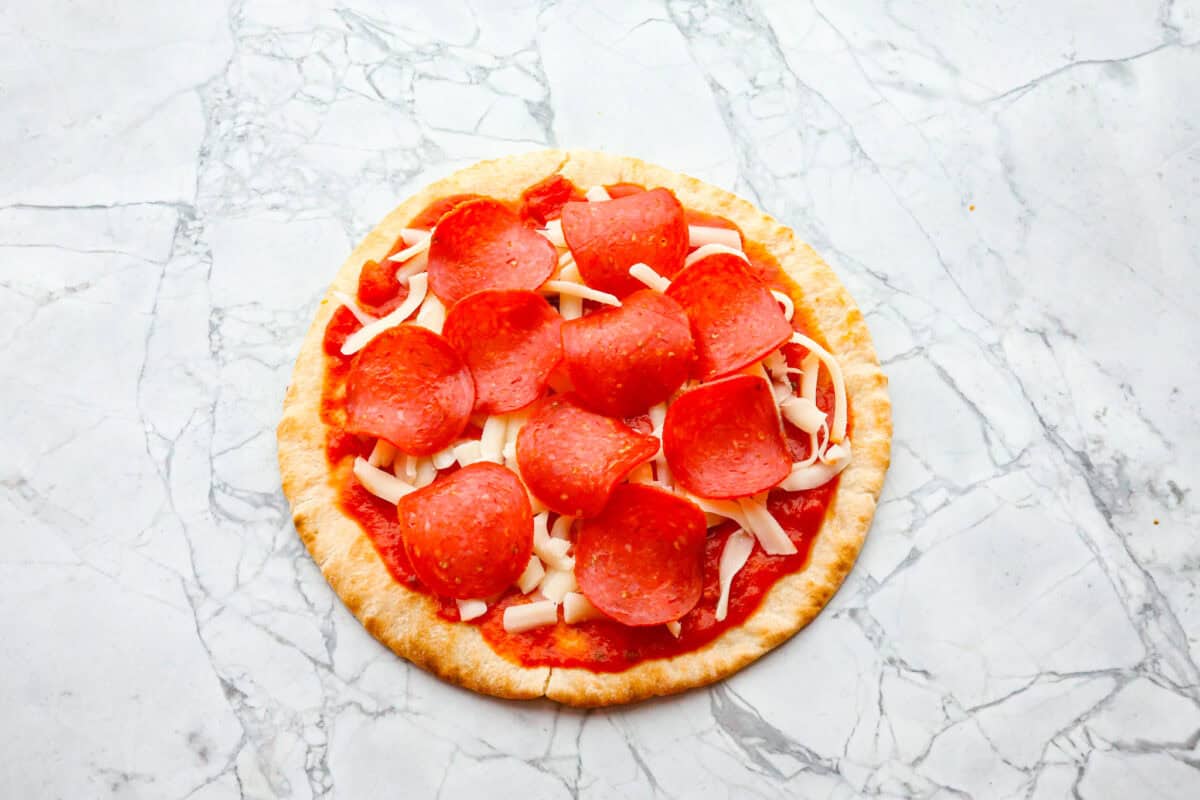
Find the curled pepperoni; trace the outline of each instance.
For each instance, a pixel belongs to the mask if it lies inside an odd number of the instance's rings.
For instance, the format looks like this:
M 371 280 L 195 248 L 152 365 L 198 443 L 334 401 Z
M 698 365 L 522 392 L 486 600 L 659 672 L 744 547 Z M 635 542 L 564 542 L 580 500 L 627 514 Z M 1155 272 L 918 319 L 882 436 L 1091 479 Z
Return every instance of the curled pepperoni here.
M 448 307 L 471 293 L 487 289 L 536 289 L 549 278 L 557 266 L 557 251 L 545 237 L 522 224 L 519 217 L 499 202 L 487 197 L 463 203 L 442 217 L 433 234 L 428 255 L 429 286 Z
M 431 485 L 402 497 L 397 506 L 397 514 L 405 549 L 413 570 L 421 582 L 437 595 L 463 599 L 485 598 L 498 593 L 514 583 L 528 564 L 532 550 L 533 528 L 531 507 L 525 490 L 517 476 L 505 467 L 487 462 L 479 462 L 440 478 Z
M 668 407 L 663 431 L 663 448 L 669 466 L 677 481 L 697 495 L 713 498 L 728 498 L 748 496 L 775 486 L 789 474 L 791 459 L 782 431 L 771 388 L 763 378 L 749 375 L 737 375 L 697 387 L 681 395 Z
M 703 559 L 706 540 L 706 521 L 704 513 L 694 503 L 664 490 L 643 484 L 622 484 L 616 488 L 601 515 L 583 522 L 576 543 L 576 577 L 581 591 L 600 611 L 622 623 L 633 626 L 655 625 L 679 619 L 697 604 L 703 591 Z
M 420 455 L 431 454 L 445 447 L 463 431 L 469 419 L 474 401 L 474 389 L 469 370 L 455 351 L 441 336 L 422 327 L 403 324 L 377 335 L 354 357 L 348 374 L 346 403 L 348 431 L 386 439 L 405 453 Z
M 522 201 L 521 217 L 542 226 L 548 221 L 560 217 L 563 206 L 570 200 L 584 200 L 584 194 L 568 179 L 557 173 L 524 190 L 521 195 Z
M 562 341 L 566 367 L 580 402 L 593 410 L 611 416 L 633 416 L 666 399 L 686 381 L 693 356 L 693 343 L 688 319 L 677 302 L 652 290 L 641 290 L 626 297 L 621 307 L 608 307 L 562 324 Z
M 720 253 L 709 256 L 687 268 L 674 279 L 666 294 L 680 303 L 690 320 L 696 348 L 696 371 L 701 379 L 706 380 L 730 374 L 763 358 L 790 339 L 792 330 L 779 305 L 766 286 L 746 269 L 745 262 L 735 255 Z
M 475 385 L 475 411 L 489 414 L 504 413 L 524 407 L 538 398 L 545 390 L 551 373 L 562 358 L 561 334 L 562 317 L 536 292 L 510 290 L 486 290 L 470 295 L 455 305 L 446 318 L 442 334 L 468 365 Z
M 530 418 L 520 431 L 516 445 L 518 466 L 528 488 L 551 509 L 561 514 L 579 517 L 593 516 L 602 510 L 615 486 L 630 470 L 653 457 L 658 452 L 658 441 L 655 437 L 635 432 L 618 420 L 589 412 L 563 396 L 552 396 L 535 406 Z
M 664 187 L 602 202 L 570 202 L 563 207 L 562 216 L 564 236 L 586 283 L 592 287 L 623 297 L 644 287 L 628 274 L 628 268 L 637 263 L 645 263 L 661 275 L 670 278 L 681 269 L 687 252 L 689 238 L 683 208 L 673 194 Z

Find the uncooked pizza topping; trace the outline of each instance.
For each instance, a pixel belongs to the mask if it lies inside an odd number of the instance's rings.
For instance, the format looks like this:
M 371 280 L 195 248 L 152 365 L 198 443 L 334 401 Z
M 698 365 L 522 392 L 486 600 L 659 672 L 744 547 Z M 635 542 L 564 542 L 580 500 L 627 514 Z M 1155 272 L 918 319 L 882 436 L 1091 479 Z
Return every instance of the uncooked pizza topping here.
M 324 341 L 328 369 L 321 416 L 330 426 L 327 455 L 345 477 L 341 507 L 360 522 L 398 582 L 441 598 L 440 615 L 477 625 L 494 650 L 521 663 L 619 671 L 641 661 L 696 649 L 747 618 L 776 581 L 804 566 L 840 473 L 852 461 L 847 395 L 837 358 L 805 331 L 810 322 L 770 255 L 723 218 L 686 209 L 671 191 L 628 184 L 580 187 L 555 174 L 526 190 L 515 204 L 473 194 L 438 199 L 410 221 L 386 258 L 365 262 L 355 295 L 340 293 Z

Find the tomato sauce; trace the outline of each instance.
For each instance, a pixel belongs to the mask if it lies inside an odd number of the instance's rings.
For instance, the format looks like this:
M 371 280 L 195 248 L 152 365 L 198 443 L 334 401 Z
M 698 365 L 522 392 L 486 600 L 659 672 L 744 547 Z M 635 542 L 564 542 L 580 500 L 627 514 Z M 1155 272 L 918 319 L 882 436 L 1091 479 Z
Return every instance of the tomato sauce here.
M 798 550 L 790 556 L 769 556 L 757 547 L 732 582 L 727 618 L 717 622 L 714 612 L 719 595 L 718 563 L 725 541 L 738 527 L 730 521 L 709 530 L 704 557 L 704 590 L 698 605 L 681 619 L 680 637 L 673 637 L 664 625 L 631 627 L 606 619 L 568 625 L 563 622 L 514 635 L 503 629 L 503 609 L 531 601 L 512 588 L 482 616 L 466 624 L 478 624 L 484 637 L 494 651 L 513 662 L 527 666 L 578 667 L 600 672 L 619 672 L 642 661 L 686 653 L 706 645 L 727 630 L 745 623 L 779 579 L 804 569 L 838 483 L 837 478 L 820 488 L 802 492 L 771 491 L 767 505 Z M 413 591 L 428 592 L 417 580 L 403 547 L 395 507 L 365 491 L 349 470 L 355 456 L 367 457 L 373 443 L 343 431 L 345 386 L 351 358 L 341 355 L 340 346 L 359 324 L 345 307 L 336 310 L 325 333 L 326 374 L 320 416 L 326 427 L 326 450 L 342 511 L 360 524 L 395 580 Z M 772 254 L 756 242 L 748 241 L 744 244 L 753 272 L 774 288 L 783 289 L 799 300 L 800 289 L 786 277 Z M 529 193 L 537 209 L 526 217 L 535 219 L 574 195 L 562 183 L 542 184 Z M 436 201 L 411 221 L 409 227 L 428 227 L 457 204 L 475 196 L 461 195 Z M 809 437 L 785 422 L 785 434 L 794 459 L 802 460 L 810 454 Z M 828 412 L 833 408 L 833 390 L 824 371 L 817 390 L 817 405 Z M 732 228 L 737 226 L 723 218 L 687 210 L 689 223 Z M 825 345 L 798 302 L 793 326 Z M 439 617 L 458 622 L 456 602 L 437 597 Z M 639 185 L 621 184 L 607 187 L 614 198 L 643 190 Z M 798 366 L 805 350 L 791 345 L 784 350 L 791 366 Z M 643 416 L 626 421 L 636 428 L 649 427 L 649 420 Z M 472 425 L 463 436 L 479 438 L 480 430 Z

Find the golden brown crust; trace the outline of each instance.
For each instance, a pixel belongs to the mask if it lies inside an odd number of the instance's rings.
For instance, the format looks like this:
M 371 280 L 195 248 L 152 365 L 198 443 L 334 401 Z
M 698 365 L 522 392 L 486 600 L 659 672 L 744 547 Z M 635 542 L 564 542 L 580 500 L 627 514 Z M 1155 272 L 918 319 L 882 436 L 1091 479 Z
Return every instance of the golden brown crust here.
M 545 697 L 574 706 L 602 706 L 678 692 L 725 678 L 793 635 L 815 617 L 841 584 L 863 545 L 889 461 L 891 424 L 887 386 L 862 315 L 834 273 L 808 245 L 797 242 L 792 232 L 743 199 L 690 177 L 634 159 L 587 151 L 543 151 L 474 165 L 426 187 L 389 214 L 346 260 L 330 288 L 353 294 L 363 261 L 384 257 L 405 223 L 432 200 L 455 193 L 476 192 L 515 201 L 524 188 L 557 171 L 581 186 L 627 182 L 671 188 L 686 207 L 728 217 L 775 256 L 792 282 L 797 303 L 805 307 L 842 367 L 853 413 L 853 462 L 844 470 L 806 568 L 777 582 L 758 609 L 743 626 L 732 628 L 704 647 L 671 658 L 650 660 L 619 673 L 596 673 L 589 670 L 518 666 L 493 652 L 475 626 L 448 622 L 437 616 L 434 600 L 396 584 L 358 524 L 339 511 L 324 452 L 324 432 L 319 413 L 324 372 L 323 333 L 336 305 L 327 294 L 302 345 L 278 430 L 280 469 L 298 532 L 331 585 L 367 629 L 396 653 L 447 680 L 477 691 L 509 698 Z

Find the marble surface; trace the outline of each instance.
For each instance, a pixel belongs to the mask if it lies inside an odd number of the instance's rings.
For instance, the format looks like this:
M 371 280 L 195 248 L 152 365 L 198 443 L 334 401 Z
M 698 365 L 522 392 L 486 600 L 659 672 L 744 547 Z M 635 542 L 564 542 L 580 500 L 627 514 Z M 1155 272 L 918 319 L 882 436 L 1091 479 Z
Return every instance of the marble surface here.
M 919 0 L 622 3 L 360 2 L 330 7 L 302 0 L 52 3 L 8 3 L 0 11 L 0 531 L 0 796 L 33 798 L 428 797 L 1194 798 L 1200 795 L 1200 546 L 1197 542 L 1200 357 L 1200 3 L 1194 0 L 942 4 Z M 550 145 L 594 147 L 647 157 L 738 191 L 791 225 L 832 263 L 863 307 L 891 382 L 895 411 L 894 463 L 867 548 L 845 586 L 816 624 L 758 664 L 715 688 L 632 708 L 588 713 L 481 698 L 440 683 L 381 649 L 342 607 L 299 544 L 277 481 L 273 429 L 297 346 L 333 269 L 365 231 L 408 191 L 473 160 Z

